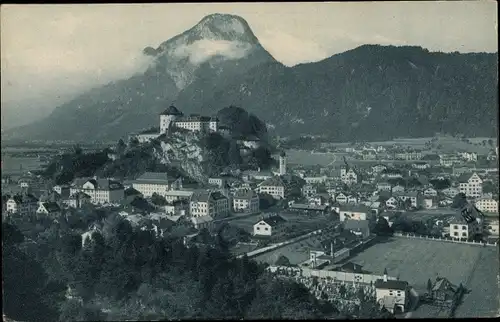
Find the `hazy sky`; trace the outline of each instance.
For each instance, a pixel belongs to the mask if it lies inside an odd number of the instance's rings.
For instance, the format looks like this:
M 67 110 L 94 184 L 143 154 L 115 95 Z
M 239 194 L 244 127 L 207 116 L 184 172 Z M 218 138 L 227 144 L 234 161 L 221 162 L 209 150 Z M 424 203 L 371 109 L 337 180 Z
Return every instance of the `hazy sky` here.
M 94 86 L 128 76 L 146 66 L 141 50 L 147 46 L 155 47 L 164 41 L 192 27 L 208 13 L 230 13 L 244 17 L 264 47 L 278 60 L 287 65 L 319 60 L 364 44 L 419 45 L 433 51 L 494 52 L 498 51 L 497 34 L 497 5 L 495 1 L 447 2 L 330 3 L 285 3 L 164 4 L 42 5 L 1 5 L 1 45 L 2 101 L 39 100 L 41 105 Z

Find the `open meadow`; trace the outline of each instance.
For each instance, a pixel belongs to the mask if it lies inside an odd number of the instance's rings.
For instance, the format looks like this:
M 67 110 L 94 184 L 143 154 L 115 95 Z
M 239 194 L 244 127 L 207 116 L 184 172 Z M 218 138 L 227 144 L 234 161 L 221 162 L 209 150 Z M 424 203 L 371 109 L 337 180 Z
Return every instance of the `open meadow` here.
M 498 289 L 497 276 L 499 268 L 498 254 L 496 248 L 425 240 L 401 238 L 393 238 L 388 241 L 374 245 L 348 260 L 362 266 L 366 271 L 381 274 L 386 267 L 390 276 L 399 276 L 401 280 L 408 281 L 420 295 L 425 292 L 428 279 L 434 280 L 438 276 L 446 277 L 451 282 L 457 285 L 461 283 L 471 291 L 464 298 L 456 313 L 456 317 L 475 317 L 492 316 L 498 309 Z

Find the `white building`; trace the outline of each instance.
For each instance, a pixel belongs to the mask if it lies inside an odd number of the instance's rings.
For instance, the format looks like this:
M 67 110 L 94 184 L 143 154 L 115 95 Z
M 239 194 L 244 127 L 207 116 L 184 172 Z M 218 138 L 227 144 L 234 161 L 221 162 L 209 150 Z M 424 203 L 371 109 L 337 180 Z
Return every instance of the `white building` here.
M 50 215 L 56 217 L 60 215 L 61 213 L 61 209 L 57 203 L 55 202 L 43 202 L 41 203 L 40 203 L 38 208 L 36 212 L 37 214 L 41 214 Z
M 222 177 L 210 177 L 208 180 L 208 184 L 216 186 L 220 188 L 222 188 L 226 183 L 226 179 Z
M 460 193 L 460 190 L 456 188 L 452 187 L 448 187 L 450 188 L 443 189 L 441 192 L 446 196 L 452 198 L 459 193 Z
M 15 195 L 10 198 L 6 201 L 6 210 L 8 214 L 18 214 L 22 216 L 32 214 L 34 214 L 38 208 L 38 199 L 30 194 L 24 194 L 22 195 Z
M 476 152 L 463 152 L 459 155 L 465 160 L 471 162 L 476 162 L 478 157 Z
M 342 193 L 338 193 L 335 197 L 335 201 L 339 203 L 340 204 L 346 204 L 348 202 L 348 198 L 345 194 L 341 192 Z
M 235 211 L 242 211 L 252 213 L 259 212 L 259 197 L 253 190 L 237 190 L 233 198 L 233 207 Z
M 262 219 L 254 225 L 254 235 L 259 236 L 275 236 L 283 232 L 285 220 L 279 215 L 275 215 L 270 217 Z
M 307 176 L 303 177 L 304 181 L 308 184 L 320 184 L 325 183 L 328 179 L 329 178 L 325 175 L 321 176 L 315 177 L 309 177 Z
M 392 187 L 392 185 L 388 182 L 384 182 L 386 181 L 377 183 L 377 190 L 380 191 L 391 191 Z
M 371 169 L 373 174 L 378 174 L 382 172 L 383 170 L 387 169 L 387 166 L 386 166 L 382 164 L 378 164 L 371 167 Z
M 351 168 L 347 169 L 349 168 L 342 166 L 340 172 L 341 181 L 347 185 L 351 185 L 357 183 L 358 181 L 358 174 Z
M 172 202 L 178 200 L 190 200 L 194 192 L 190 190 L 171 190 L 166 192 L 164 196 L 165 198 L 168 202 Z
M 261 193 L 265 193 L 270 195 L 275 199 L 282 199 L 287 197 L 289 191 L 287 183 L 279 177 L 270 177 L 272 178 L 266 180 L 258 185 L 258 192 Z
M 286 156 L 285 152 L 281 152 L 279 158 L 279 175 L 282 176 L 286 174 L 287 170 L 287 163 Z
M 409 287 L 408 282 L 404 281 L 394 280 L 388 280 L 387 274 L 387 270 L 385 270 L 383 279 L 379 279 L 375 281 L 376 297 L 377 303 L 378 303 L 392 313 L 405 312 L 409 303 Z
M 474 235 L 482 233 L 484 223 L 482 223 L 478 212 L 469 204 L 461 210 L 461 213 L 456 216 L 451 220 L 449 225 L 450 235 L 451 238 L 459 240 L 460 239 L 470 239 L 474 237 Z M 471 214 L 471 220 L 467 221 L 464 217 L 465 213 Z
M 369 208 L 365 206 L 361 205 L 359 206 L 341 206 L 339 210 L 339 218 L 341 222 L 342 222 L 349 219 L 350 220 L 367 220 L 369 216 L 367 216 L 371 213 L 370 208 Z
M 151 197 L 155 193 L 162 196 L 165 196 L 167 191 L 177 189 L 182 189 L 182 182 L 181 178 L 170 178 L 166 173 L 146 172 L 135 180 L 133 183 L 133 188 L 142 193 L 144 197 Z
M 423 204 L 423 200 L 424 200 L 423 196 L 420 192 L 416 191 L 409 191 L 411 192 L 396 193 L 392 196 L 394 196 L 399 199 L 404 203 L 408 201 L 409 199 L 411 203 L 411 207 L 416 208 L 421 207 Z
M 213 192 L 207 191 L 200 191 L 193 193 L 190 202 L 190 215 L 193 217 L 210 216 L 216 219 L 226 217 L 229 213 L 229 202 L 228 198 L 221 193 L 217 191 Z
M 481 196 L 482 194 L 482 185 L 483 181 L 482 180 L 476 173 L 471 173 L 473 174 L 465 174 L 463 175 L 458 179 L 459 183 L 459 188 L 460 192 L 465 194 L 468 197 L 474 197 L 476 198 Z
M 434 189 L 430 187 L 428 188 L 423 191 L 423 195 L 426 197 L 433 197 L 437 196 L 437 191 Z
M 85 179 L 79 178 L 74 181 L 70 189 L 70 192 L 72 195 L 78 192 L 82 192 L 90 196 L 92 204 L 118 203 L 124 199 L 124 188 L 122 184 L 116 181 L 108 179 L 99 179 L 95 178 L 91 179 Z
M 206 215 L 208 216 L 192 217 L 190 219 L 196 229 L 201 229 L 205 228 L 208 229 L 213 225 L 213 221 L 214 219 L 210 216 Z
M 386 200 L 386 207 L 390 209 L 395 209 L 401 206 L 401 201 L 400 199 L 393 196 Z
M 497 213 L 499 212 L 498 205 L 498 201 L 494 199 L 490 198 L 482 198 L 475 201 L 475 206 L 482 212 L 493 213 Z
M 173 127 L 182 128 L 190 131 L 211 132 L 218 132 L 218 124 L 219 122 L 217 118 L 196 115 L 188 116 L 184 116 L 175 106 L 171 106 L 164 111 L 164 112 L 160 114 L 160 135 L 168 132 L 169 128 Z

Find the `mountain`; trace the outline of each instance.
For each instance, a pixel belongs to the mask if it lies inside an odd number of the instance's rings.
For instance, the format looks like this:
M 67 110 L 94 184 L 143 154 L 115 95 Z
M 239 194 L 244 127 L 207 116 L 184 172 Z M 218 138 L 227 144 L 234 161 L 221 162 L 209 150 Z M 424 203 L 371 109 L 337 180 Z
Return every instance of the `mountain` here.
M 228 79 L 236 78 L 259 64 L 276 61 L 260 44 L 245 20 L 238 16 L 218 14 L 213 14 L 202 19 L 197 25 L 183 33 L 161 44 L 157 48 L 147 47 L 142 52 L 151 58 L 151 64 L 144 73 L 140 73 L 128 79 L 110 83 L 105 86 L 93 89 L 58 107 L 47 117 L 40 121 L 3 133 L 3 139 L 16 138 L 44 140 L 112 140 L 126 136 L 131 132 L 150 127 L 158 123 L 158 114 L 184 91 L 190 94 L 183 94 L 189 97 L 193 96 L 203 100 L 209 95 L 211 83 L 221 83 Z M 180 107 L 184 113 L 198 112 L 188 104 Z M 209 109 L 206 113 L 215 114 L 218 109 Z
M 278 134 L 299 136 L 304 134 L 327 135 L 334 140 L 373 139 L 387 139 L 395 137 L 413 137 L 432 136 L 437 132 L 460 133 L 470 136 L 496 136 L 498 117 L 498 55 L 481 53 L 474 54 L 444 53 L 432 53 L 420 47 L 403 47 L 367 45 L 333 56 L 320 62 L 304 64 L 289 68 L 275 64 L 257 67 L 245 74 L 244 78 L 233 80 L 232 84 L 214 92 L 213 99 L 207 100 L 202 104 L 226 106 L 235 102 L 268 123 L 268 129 L 274 129 Z M 191 105 L 200 103 L 191 99 Z
M 339 141 L 431 136 L 438 132 L 452 134 L 459 133 L 469 136 L 496 136 L 498 101 L 498 54 L 477 53 L 469 54 L 430 52 L 422 47 L 365 45 L 318 62 L 287 67 L 275 60 L 261 45 L 243 18 L 231 15 L 215 14 L 204 18 L 194 27 L 154 48 L 148 46 L 143 52 L 153 60 L 149 68 L 142 74 L 92 90 L 59 107 L 47 118 L 39 122 L 5 132 L 4 138 L 43 139 L 116 139 L 135 131 L 157 125 L 159 112 L 173 102 L 186 114 L 193 113 L 211 115 L 228 106 L 239 106 L 265 122 L 269 131 L 285 136 L 300 136 L 305 134 L 324 135 Z

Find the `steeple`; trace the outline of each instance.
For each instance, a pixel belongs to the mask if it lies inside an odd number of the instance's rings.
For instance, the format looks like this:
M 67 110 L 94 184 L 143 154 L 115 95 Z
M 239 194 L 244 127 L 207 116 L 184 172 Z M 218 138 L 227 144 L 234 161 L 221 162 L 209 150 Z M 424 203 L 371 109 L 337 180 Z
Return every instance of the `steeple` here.
M 387 274 L 387 268 L 385 268 L 384 271 L 383 281 L 386 282 L 388 281 L 388 275 L 387 277 L 388 272 Z

